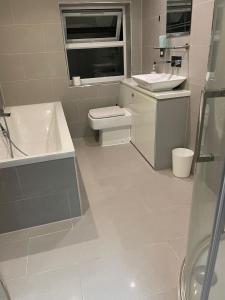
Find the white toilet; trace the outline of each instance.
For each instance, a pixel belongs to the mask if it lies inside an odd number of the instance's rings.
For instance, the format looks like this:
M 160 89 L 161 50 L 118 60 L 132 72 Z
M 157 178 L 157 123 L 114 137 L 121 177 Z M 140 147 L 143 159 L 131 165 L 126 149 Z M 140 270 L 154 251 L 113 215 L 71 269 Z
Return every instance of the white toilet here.
M 89 110 L 88 117 L 90 127 L 95 130 L 99 130 L 99 141 L 102 146 L 108 146 L 129 143 L 130 141 L 131 117 L 131 113 L 127 110 L 118 106 L 114 106 L 110 107 L 107 107 Z

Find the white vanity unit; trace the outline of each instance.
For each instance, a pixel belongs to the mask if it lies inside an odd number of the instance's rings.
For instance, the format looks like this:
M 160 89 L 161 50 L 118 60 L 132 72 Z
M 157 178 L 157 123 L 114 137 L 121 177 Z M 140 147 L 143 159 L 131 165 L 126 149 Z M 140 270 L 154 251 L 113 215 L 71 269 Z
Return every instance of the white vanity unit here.
M 181 147 L 185 146 L 186 138 L 186 132 L 189 101 L 190 91 L 186 90 L 182 90 L 158 92 L 152 92 L 138 86 L 133 79 L 127 79 L 121 82 L 120 90 L 119 105 L 126 108 L 130 111 L 132 116 L 131 135 L 131 141 L 133 144 L 151 165 L 156 169 L 163 169 L 170 168 L 172 164 L 172 148 Z

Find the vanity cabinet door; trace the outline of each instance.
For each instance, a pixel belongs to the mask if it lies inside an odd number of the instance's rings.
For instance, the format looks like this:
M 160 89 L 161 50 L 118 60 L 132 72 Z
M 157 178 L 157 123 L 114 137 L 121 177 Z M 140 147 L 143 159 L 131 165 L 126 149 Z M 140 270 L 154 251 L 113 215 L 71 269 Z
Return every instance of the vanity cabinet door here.
M 155 156 L 155 135 L 156 117 L 156 113 L 157 103 L 155 99 L 141 93 L 135 91 L 132 103 L 131 102 L 130 107 L 132 114 L 132 119 L 133 121 L 131 131 L 131 141 L 141 153 L 150 163 L 154 168 Z

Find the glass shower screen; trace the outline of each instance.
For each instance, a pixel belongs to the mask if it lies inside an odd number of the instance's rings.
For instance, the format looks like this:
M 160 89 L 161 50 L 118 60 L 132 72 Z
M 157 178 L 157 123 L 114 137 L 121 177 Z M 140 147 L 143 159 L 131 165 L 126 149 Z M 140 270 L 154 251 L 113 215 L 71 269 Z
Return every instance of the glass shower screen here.
M 196 150 L 197 154 L 197 158 L 193 197 L 192 209 L 190 222 L 188 248 L 184 266 L 181 275 L 181 300 L 219 300 L 224 298 L 225 292 L 225 261 L 224 257 L 225 251 L 224 218 L 222 209 L 225 205 L 225 200 L 222 192 L 222 188 L 224 179 L 225 147 L 225 43 L 225 0 L 215 0 L 213 27 L 208 67 L 207 81 L 202 95 L 201 104 L 201 112 L 199 120 L 198 137 Z

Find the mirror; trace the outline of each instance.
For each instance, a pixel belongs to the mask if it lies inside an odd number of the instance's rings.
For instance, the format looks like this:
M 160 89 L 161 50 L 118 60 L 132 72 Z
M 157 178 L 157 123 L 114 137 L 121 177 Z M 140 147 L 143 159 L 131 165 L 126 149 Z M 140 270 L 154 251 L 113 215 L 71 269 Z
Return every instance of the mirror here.
M 191 26 L 192 3 L 192 0 L 167 0 L 167 29 L 166 31 L 168 36 L 175 36 L 188 35 L 190 34 Z

